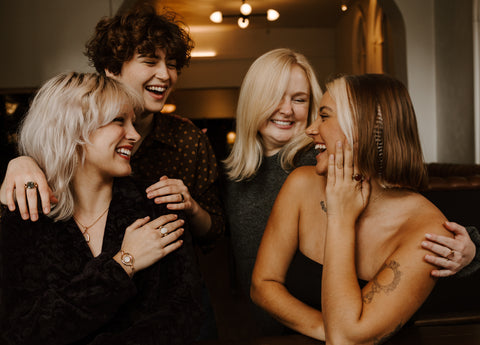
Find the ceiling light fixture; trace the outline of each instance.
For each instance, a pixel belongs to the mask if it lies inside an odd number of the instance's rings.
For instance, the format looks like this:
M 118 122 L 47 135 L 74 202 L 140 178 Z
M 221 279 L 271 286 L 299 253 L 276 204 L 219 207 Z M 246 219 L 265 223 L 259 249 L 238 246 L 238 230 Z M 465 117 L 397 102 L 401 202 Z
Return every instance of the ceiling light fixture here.
M 266 13 L 252 13 L 252 9 L 251 5 L 246 2 L 246 0 L 242 0 L 242 4 L 240 7 L 240 14 L 231 14 L 223 15 L 221 11 L 217 11 L 213 12 L 210 16 L 210 20 L 215 23 L 221 23 L 223 20 L 223 18 L 233 18 L 238 17 L 237 23 L 240 28 L 244 29 L 248 27 L 250 22 L 249 18 L 255 16 L 261 16 L 265 17 L 269 21 L 276 21 L 280 16 L 279 12 L 273 9 L 268 9 Z

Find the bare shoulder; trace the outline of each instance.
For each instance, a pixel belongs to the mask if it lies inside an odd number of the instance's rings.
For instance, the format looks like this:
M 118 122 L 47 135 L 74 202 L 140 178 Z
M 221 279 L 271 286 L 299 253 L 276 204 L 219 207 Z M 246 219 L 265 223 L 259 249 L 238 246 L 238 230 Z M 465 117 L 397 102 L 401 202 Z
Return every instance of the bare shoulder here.
M 433 233 L 445 236 L 452 237 L 451 233 L 445 229 L 443 225 L 447 219 L 443 213 L 432 203 L 422 195 L 418 193 L 410 193 L 404 202 L 408 203 L 408 207 L 409 217 L 407 217 L 405 223 L 403 224 L 402 231 L 408 233 L 410 238 L 412 234 L 423 239 L 426 233 Z
M 303 166 L 297 168 L 291 172 L 287 179 L 285 183 L 293 187 L 293 188 L 310 189 L 315 188 L 315 186 L 324 186 L 326 183 L 326 178 L 317 174 L 314 166 Z

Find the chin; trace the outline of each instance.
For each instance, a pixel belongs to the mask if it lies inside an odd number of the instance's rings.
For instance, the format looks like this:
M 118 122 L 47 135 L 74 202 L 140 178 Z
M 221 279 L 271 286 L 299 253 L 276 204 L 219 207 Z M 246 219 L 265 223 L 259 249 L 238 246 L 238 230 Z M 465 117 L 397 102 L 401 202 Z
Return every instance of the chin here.
M 321 176 L 325 176 L 325 178 L 328 174 L 328 164 L 326 167 L 325 165 L 321 163 L 317 163 L 317 165 L 315 167 L 316 173 Z

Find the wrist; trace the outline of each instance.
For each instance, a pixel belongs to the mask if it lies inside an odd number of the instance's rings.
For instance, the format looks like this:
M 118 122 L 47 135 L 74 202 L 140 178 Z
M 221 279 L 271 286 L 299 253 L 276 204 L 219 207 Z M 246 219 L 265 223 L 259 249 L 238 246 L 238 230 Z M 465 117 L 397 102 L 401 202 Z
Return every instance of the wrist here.
M 134 273 L 135 273 L 134 262 L 135 261 L 133 255 L 121 249 L 119 253 L 116 256 L 116 260 L 122 267 L 130 277 L 133 277 Z

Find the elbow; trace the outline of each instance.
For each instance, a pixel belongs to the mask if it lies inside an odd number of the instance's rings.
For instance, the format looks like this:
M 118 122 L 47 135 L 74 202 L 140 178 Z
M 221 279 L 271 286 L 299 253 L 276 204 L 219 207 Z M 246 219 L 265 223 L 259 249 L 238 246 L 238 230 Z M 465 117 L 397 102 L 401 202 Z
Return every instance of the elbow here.
M 252 280 L 250 288 L 250 297 L 253 302 L 257 305 L 261 306 L 262 294 L 263 291 L 261 281 L 252 278 Z

